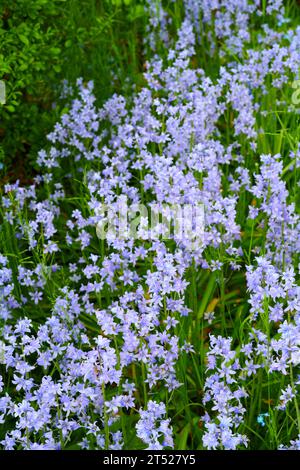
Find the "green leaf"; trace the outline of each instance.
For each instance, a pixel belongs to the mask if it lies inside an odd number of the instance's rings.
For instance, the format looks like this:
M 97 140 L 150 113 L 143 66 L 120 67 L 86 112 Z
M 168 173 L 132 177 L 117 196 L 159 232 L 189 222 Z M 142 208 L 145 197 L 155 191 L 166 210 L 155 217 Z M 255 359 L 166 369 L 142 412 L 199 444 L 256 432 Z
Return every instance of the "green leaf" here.
M 215 289 L 216 285 L 216 277 L 215 273 L 211 273 L 209 280 L 209 281 L 203 295 L 201 303 L 199 309 L 197 317 L 199 321 L 205 312 L 211 296 L 213 293 Z
M 136 5 L 135 7 L 131 8 L 130 12 L 128 16 L 131 21 L 133 21 L 139 18 L 142 18 L 145 14 L 145 10 L 143 6 L 141 5 Z
M 187 443 L 188 437 L 191 427 L 190 423 L 188 423 L 183 429 L 180 434 L 180 436 L 178 442 L 178 450 L 186 450 L 187 448 Z
M 24 71 L 28 69 L 28 64 L 25 62 L 24 62 L 20 65 L 19 69 L 20 71 Z
M 20 34 L 18 35 L 20 40 L 27 46 L 29 45 L 29 41 L 27 37 L 28 36 L 22 35 L 24 34 Z
M 53 55 L 59 55 L 61 53 L 61 49 L 58 47 L 53 47 L 49 49 L 50 53 Z

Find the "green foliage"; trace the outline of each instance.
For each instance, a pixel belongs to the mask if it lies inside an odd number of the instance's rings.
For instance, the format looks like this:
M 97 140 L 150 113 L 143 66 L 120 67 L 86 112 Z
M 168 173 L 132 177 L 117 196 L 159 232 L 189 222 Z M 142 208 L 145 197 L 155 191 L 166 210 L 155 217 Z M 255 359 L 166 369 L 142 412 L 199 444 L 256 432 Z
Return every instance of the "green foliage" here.
M 144 25 L 144 0 L 2 0 L 0 8 L 0 79 L 6 83 L 6 103 L 0 107 L 0 191 L 3 180 L 1 173 L 6 174 L 5 179 L 21 179 L 26 184 L 33 176 L 37 151 L 46 146 L 46 134 L 67 110 L 60 104 L 53 105 L 60 94 L 62 81 L 66 79 L 72 84 L 78 77 L 95 81 L 95 92 L 98 102 L 103 102 L 115 91 L 124 91 L 124 87 L 141 83 L 144 59 L 142 49 Z M 163 390 L 159 391 L 159 399 L 165 401 L 172 416 L 177 450 L 202 448 L 203 420 L 204 409 L 202 403 L 204 380 L 203 366 L 207 352 L 210 329 L 224 336 L 231 336 L 236 345 L 242 344 L 248 333 L 249 323 L 245 275 L 243 271 L 234 273 L 225 268 L 217 273 L 206 270 L 197 270 L 193 265 L 187 273 L 186 303 L 193 313 L 180 321 L 177 333 L 182 343 L 187 341 L 196 346 L 194 354 L 182 356 L 178 365 L 178 379 L 183 385 L 170 396 L 165 396 Z M 292 163 L 287 156 L 297 145 L 300 139 L 299 115 L 291 116 L 277 102 L 290 102 L 293 91 L 290 81 L 278 96 L 267 89 L 263 104 L 266 114 L 258 116 L 257 128 L 265 131 L 259 135 L 257 152 L 250 152 L 246 144 L 241 143 L 241 154 L 246 156 L 247 165 L 251 175 L 258 170 L 257 156 L 262 153 L 281 153 L 287 162 L 283 173 L 294 203 L 299 202 L 299 192 L 294 171 L 290 171 Z M 277 448 L 285 434 L 287 443 L 295 430 L 288 427 L 288 418 L 281 422 L 270 396 L 283 386 L 262 370 L 261 374 L 249 384 L 249 405 L 245 423 L 245 432 L 251 434 L 253 448 Z M 254 257 L 253 247 L 264 247 L 266 230 L 246 218 L 248 204 L 256 204 L 241 188 L 237 214 L 238 222 L 241 226 L 245 258 L 250 266 Z M 60 287 L 67 283 L 67 262 L 76 260 L 73 250 L 66 245 L 59 261 L 64 268 L 50 277 L 47 286 L 47 300 L 37 309 L 33 304 L 28 311 L 31 318 L 39 324 L 49 311 L 49 302 L 56 297 Z M 10 258 L 14 273 L 17 265 L 30 266 L 26 251 L 18 252 L 14 228 L 6 222 L 0 232 L 0 241 Z M 209 76 L 216 77 L 222 63 L 210 59 L 208 43 L 198 48 L 195 66 L 204 68 Z M 64 200 L 65 217 L 69 217 L 75 206 L 74 199 L 80 200 L 81 208 L 85 207 L 87 197 L 83 181 L 72 179 L 72 196 Z M 126 433 L 125 447 L 130 449 L 143 447 L 134 432 L 135 417 L 124 412 Z M 232 140 L 232 115 L 228 111 L 220 125 L 220 133 L 225 145 Z M 168 10 L 177 27 L 182 19 L 181 1 L 168 2 Z M 300 12 L 295 0 L 289 0 L 290 16 L 295 24 L 299 24 Z M 92 335 L 98 327 L 88 314 L 80 319 Z M 144 389 L 143 371 L 137 368 L 134 376 L 138 390 Z M 222 251 L 211 254 L 211 259 L 217 258 L 225 265 L 230 261 L 227 254 Z M 269 415 L 263 428 L 257 421 L 257 413 L 268 410 Z M 109 291 L 103 290 L 98 304 L 110 304 Z M 205 321 L 204 314 L 216 311 L 215 319 L 211 325 Z M 268 323 L 263 316 L 259 327 L 268 333 Z M 151 270 L 151 260 L 146 260 L 140 270 Z M 0 432 L 0 441 L 4 432 L 3 428 Z
M 55 32 L 55 22 L 59 14 L 59 6 L 63 3 L 60 1 L 48 2 L 44 0 L 31 1 L 19 0 L 13 4 L 4 0 L 1 13 L 0 33 L 1 37 L 0 71 L 1 79 L 6 81 L 6 104 L 0 108 L 1 118 L 1 132 L 3 139 L 3 148 L 6 155 L 11 159 L 16 157 L 18 152 L 24 153 L 32 141 L 38 137 L 36 125 L 40 120 L 38 127 L 44 129 L 46 121 L 46 111 L 52 98 L 52 91 L 49 84 L 56 79 L 56 75 L 60 70 L 60 56 L 61 50 L 58 46 L 60 41 Z
M 53 105 L 60 93 L 62 80 L 66 79 L 73 83 L 80 75 L 86 80 L 94 80 L 97 86 L 99 100 L 103 100 L 124 83 L 126 76 L 136 77 L 141 69 L 141 41 L 139 32 L 143 24 L 143 2 L 132 1 L 62 0 L 3 0 L 0 9 L 0 80 L 5 80 L 6 90 L 6 103 L 0 106 L 0 166 L 7 175 L 13 169 L 13 177 L 24 178 L 31 177 L 37 152 L 45 143 L 45 137 L 62 111 Z

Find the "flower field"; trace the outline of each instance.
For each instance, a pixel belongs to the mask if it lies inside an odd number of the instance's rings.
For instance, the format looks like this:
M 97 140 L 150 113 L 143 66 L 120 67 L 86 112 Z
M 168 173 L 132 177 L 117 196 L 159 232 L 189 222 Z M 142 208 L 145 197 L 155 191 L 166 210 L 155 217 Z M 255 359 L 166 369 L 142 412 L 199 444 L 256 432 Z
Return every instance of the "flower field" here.
M 103 100 L 98 82 L 88 76 L 56 83 L 60 94 L 52 108 L 59 110 L 48 132 L 34 143 L 42 142 L 26 178 L 18 178 L 18 163 L 11 159 L 12 173 L 1 174 L 0 190 L 0 448 L 7 450 L 83 450 L 136 450 L 140 449 L 211 450 L 265 450 L 300 449 L 300 219 L 299 212 L 300 124 L 300 7 L 296 1 L 266 0 L 149 0 L 141 1 L 112 2 L 115 8 L 135 13 L 140 29 L 128 31 L 140 62 L 140 73 L 118 79 L 112 57 L 112 94 Z M 120 216 L 120 206 L 130 208 L 131 230 Z M 149 212 L 157 222 L 150 228 L 145 223 Z M 193 218 L 195 208 L 201 208 L 198 224 Z M 114 54 L 125 54 L 120 42 Z

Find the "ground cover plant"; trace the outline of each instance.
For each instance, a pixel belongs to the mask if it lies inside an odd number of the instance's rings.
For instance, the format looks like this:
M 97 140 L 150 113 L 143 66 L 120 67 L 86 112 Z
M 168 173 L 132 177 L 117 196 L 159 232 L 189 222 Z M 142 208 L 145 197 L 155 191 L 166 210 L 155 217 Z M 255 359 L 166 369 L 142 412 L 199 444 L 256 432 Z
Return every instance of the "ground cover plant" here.
M 0 281 L 0 444 L 3 449 L 256 449 L 300 449 L 300 310 L 299 263 L 300 234 L 299 201 L 300 11 L 296 2 L 248 0 L 189 0 L 164 2 L 149 0 L 142 2 L 112 2 L 113 8 L 123 8 L 137 19 L 139 34 L 127 44 L 135 44 L 130 57 L 138 57 L 133 73 L 118 82 L 109 99 L 100 94 L 98 81 L 80 77 L 63 82 L 57 106 L 60 111 L 44 146 L 36 154 L 31 182 L 24 184 L 15 178 L 3 182 L 1 190 Z M 117 220 L 120 203 L 132 208 L 146 207 L 160 217 L 151 234 L 142 216 L 134 234 L 121 228 L 103 237 L 102 228 Z M 191 226 L 192 237 L 179 235 L 167 225 L 175 207 L 203 207 L 204 217 L 201 229 Z

